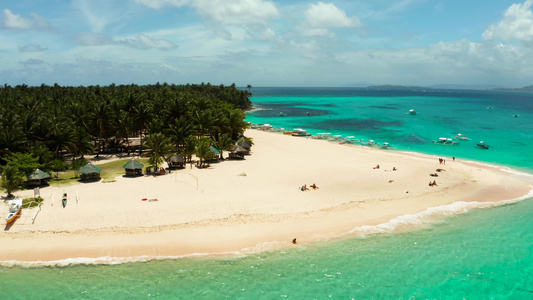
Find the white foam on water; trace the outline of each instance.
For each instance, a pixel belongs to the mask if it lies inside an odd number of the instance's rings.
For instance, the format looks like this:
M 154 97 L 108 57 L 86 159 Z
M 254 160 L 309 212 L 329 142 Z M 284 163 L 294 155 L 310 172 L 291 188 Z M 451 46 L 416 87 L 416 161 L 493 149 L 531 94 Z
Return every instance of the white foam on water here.
M 460 201 L 447 205 L 443 205 L 429 208 L 419 213 L 399 216 L 385 223 L 371 226 L 366 225 L 357 227 L 342 235 L 342 236 L 351 235 L 355 235 L 359 236 L 371 234 L 389 233 L 410 229 L 414 227 L 427 226 L 433 224 L 443 218 L 466 213 L 472 209 L 483 208 L 487 208 L 514 203 L 531 198 L 533 198 L 533 190 L 530 190 L 527 194 L 517 198 L 495 202 L 468 202 Z

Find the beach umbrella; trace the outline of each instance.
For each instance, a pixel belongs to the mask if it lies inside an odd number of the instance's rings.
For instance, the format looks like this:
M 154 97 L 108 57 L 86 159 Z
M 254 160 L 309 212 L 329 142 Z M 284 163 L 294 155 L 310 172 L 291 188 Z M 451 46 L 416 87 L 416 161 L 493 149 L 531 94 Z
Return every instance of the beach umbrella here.
M 41 180 L 50 178 L 51 176 L 47 173 L 37 168 L 34 172 L 31 173 L 28 177 L 29 180 Z
M 126 163 L 123 167 L 125 169 L 129 169 L 133 170 L 137 169 L 141 169 L 145 166 L 143 164 L 134 159 L 131 159 L 130 161 Z

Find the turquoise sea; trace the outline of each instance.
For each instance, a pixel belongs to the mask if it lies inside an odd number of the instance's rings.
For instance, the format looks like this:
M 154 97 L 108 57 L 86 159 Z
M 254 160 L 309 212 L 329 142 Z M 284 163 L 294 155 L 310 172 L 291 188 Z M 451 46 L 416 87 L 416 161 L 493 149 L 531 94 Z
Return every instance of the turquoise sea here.
M 145 262 L 119 263 L 109 259 L 110 264 L 73 261 L 63 261 L 60 266 L 31 267 L 7 262 L 0 269 L 0 299 L 142 299 L 147 298 L 170 299 L 388 299 L 533 299 L 533 198 L 493 208 L 462 208 L 466 213 L 451 215 L 445 212 L 436 220 L 424 224 L 424 218 L 409 216 L 402 218 L 403 222 L 420 223 L 415 230 L 397 233 L 378 227 L 375 234 L 336 239 L 284 250 L 274 250 L 251 254 L 238 254 L 221 257 L 199 256 Z M 497 91 L 432 90 L 414 89 L 299 88 L 252 88 L 254 106 L 265 109 L 248 113 L 247 121 L 258 124 L 270 124 L 278 128 L 304 128 L 310 133 L 327 132 L 380 143 L 387 142 L 399 150 L 420 152 L 466 160 L 474 160 L 507 166 L 522 172 L 533 173 L 533 94 Z M 454 138 L 459 132 L 472 139 L 453 146 L 431 143 L 441 137 Z M 492 147 L 487 150 L 475 146 L 481 140 Z M 417 111 L 416 115 L 406 114 L 411 108 Z

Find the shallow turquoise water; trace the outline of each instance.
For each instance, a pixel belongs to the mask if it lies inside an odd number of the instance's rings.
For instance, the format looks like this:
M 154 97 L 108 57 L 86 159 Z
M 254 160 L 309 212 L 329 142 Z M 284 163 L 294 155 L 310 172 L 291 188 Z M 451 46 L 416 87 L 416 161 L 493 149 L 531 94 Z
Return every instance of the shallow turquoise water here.
M 533 299 L 533 200 L 524 201 L 489 209 L 474 209 L 465 214 L 435 220 L 413 231 L 398 233 L 385 233 L 327 241 L 285 250 L 268 251 L 244 256 L 191 258 L 112 265 L 79 265 L 37 268 L 7 267 L 0 268 L 0 299 L 129 299 L 133 298 L 186 299 L 276 299 L 280 298 L 307 299 Z M 533 101 L 531 96 L 520 94 L 477 92 L 433 93 L 410 91 L 357 91 L 342 89 L 325 90 L 311 89 L 265 89 L 257 91 L 253 102 L 273 110 L 250 114 L 248 119 L 255 123 L 267 123 L 286 128 L 302 127 L 312 132 L 324 131 L 390 143 L 399 149 L 418 151 L 498 163 L 533 171 L 532 142 L 533 126 L 531 120 Z M 472 137 L 472 141 L 451 147 L 432 144 L 431 140 L 443 136 L 453 136 L 459 132 Z M 488 150 L 478 149 L 473 143 L 482 139 L 494 147 Z M 416 109 L 420 114 L 413 117 L 405 114 L 410 109 Z M 288 117 L 278 117 L 279 111 L 284 111 Z M 517 112 L 518 118 L 511 117 Z

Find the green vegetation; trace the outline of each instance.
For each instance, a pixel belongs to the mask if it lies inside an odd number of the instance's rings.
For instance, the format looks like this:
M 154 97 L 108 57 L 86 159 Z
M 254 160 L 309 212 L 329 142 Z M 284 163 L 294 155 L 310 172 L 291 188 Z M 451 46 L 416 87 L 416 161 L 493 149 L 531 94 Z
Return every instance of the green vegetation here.
M 0 167 L 2 174 L 2 187 L 10 194 L 20 187 L 26 176 L 37 167 L 52 175 L 51 184 L 67 184 L 78 179 L 77 171 L 85 154 L 102 154 L 117 151 L 131 151 L 131 138 L 139 136 L 141 148 L 146 148 L 152 165 L 157 166 L 170 155 L 179 152 L 190 160 L 196 149 L 205 150 L 205 144 L 217 145 L 227 152 L 229 145 L 239 139 L 247 127 L 243 110 L 251 107 L 249 90 L 238 90 L 234 84 L 230 86 L 205 84 L 195 85 L 172 85 L 158 83 L 152 86 L 122 85 L 75 87 L 67 87 L 42 85 L 37 87 L 22 85 L 13 87 L 8 85 L 0 86 Z M 106 181 L 115 176 L 103 166 L 102 176 Z M 199 139 L 203 145 L 197 147 Z M 124 172 L 120 168 L 117 174 Z
M 33 198 L 27 198 L 23 199 L 22 206 L 23 209 L 26 209 L 38 206 L 44 199 L 41 197 Z

